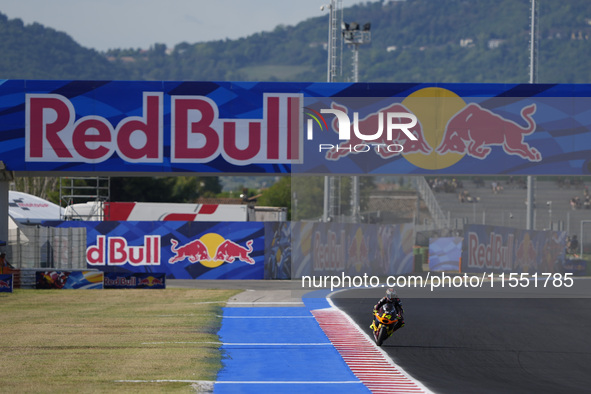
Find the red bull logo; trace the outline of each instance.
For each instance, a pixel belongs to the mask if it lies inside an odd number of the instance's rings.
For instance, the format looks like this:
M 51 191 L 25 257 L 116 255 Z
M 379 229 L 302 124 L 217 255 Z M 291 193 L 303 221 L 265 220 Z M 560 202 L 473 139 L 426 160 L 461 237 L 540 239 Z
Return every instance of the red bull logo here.
M 148 276 L 145 278 L 143 278 L 139 280 L 137 286 L 140 287 L 153 287 L 157 286 L 160 287 L 164 286 L 164 282 L 160 279 L 153 276 Z
M 187 244 L 177 248 L 178 241 L 174 239 L 171 239 L 171 250 L 175 255 L 169 259 L 169 264 L 173 264 L 187 259 L 192 263 L 203 261 L 207 261 L 211 260 L 208 253 L 207 246 L 199 239 L 192 241 Z
M 521 110 L 521 116 L 527 123 L 526 128 L 474 103 L 466 105 L 466 106 L 449 120 L 441 144 L 436 148 L 437 153 L 455 152 L 469 155 L 478 159 L 484 159 L 491 153 L 491 146 L 501 146 L 506 154 L 518 156 L 529 161 L 541 161 L 541 153 L 524 142 L 524 137 L 535 132 L 536 124 L 532 117 L 536 110 L 536 104 L 528 105 Z
M 212 268 L 216 267 L 224 263 L 233 263 L 238 260 L 251 265 L 255 264 L 255 260 L 250 255 L 253 251 L 253 240 L 247 240 L 245 247 L 229 239 L 225 239 L 218 234 L 214 233 L 209 233 L 180 247 L 177 240 L 171 238 L 171 251 L 173 255 L 169 260 L 170 264 L 181 262 L 186 259 L 191 263 L 196 263 L 198 262 L 207 267 Z
M 221 244 L 217 248 L 214 260 L 222 260 L 229 263 L 233 263 L 237 259 L 246 263 L 252 265 L 256 262 L 249 255 L 253 250 L 252 246 L 253 240 L 246 241 L 246 248 L 230 240 L 226 240 Z
M 525 140 L 536 131 L 535 115 L 536 103 L 524 103 L 513 116 L 507 114 L 515 111 L 515 103 L 511 103 L 511 108 L 496 111 L 476 102 L 468 103 L 452 91 L 437 87 L 429 87 L 415 91 L 399 102 L 391 103 L 360 118 L 359 113 L 351 111 L 350 108 L 366 106 L 358 97 L 346 105 L 332 102 L 329 109 L 314 110 L 307 106 L 307 140 L 313 138 L 313 127 L 338 132 L 339 144 L 319 144 L 319 150 L 327 160 L 335 161 L 353 154 L 359 154 L 372 151 L 384 160 L 402 156 L 416 167 L 432 170 L 450 167 L 466 156 L 475 159 L 484 160 L 496 150 L 532 162 L 542 161 L 542 153 Z M 332 121 L 326 122 L 323 114 L 334 114 Z M 354 121 L 349 120 L 352 112 Z

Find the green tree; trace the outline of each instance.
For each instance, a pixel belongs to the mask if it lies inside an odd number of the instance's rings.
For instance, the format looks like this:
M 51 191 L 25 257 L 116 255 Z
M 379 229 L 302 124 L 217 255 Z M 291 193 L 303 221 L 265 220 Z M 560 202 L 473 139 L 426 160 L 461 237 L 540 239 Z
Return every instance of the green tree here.
M 111 178 L 111 190 L 110 197 L 111 201 L 132 202 L 167 202 L 188 203 L 193 202 L 201 196 L 210 197 L 215 195 L 221 192 L 221 186 L 217 177 L 201 177 L 179 176 L 177 177 L 137 177 Z
M 324 176 L 295 176 L 291 178 L 291 189 L 293 201 L 292 209 L 294 213 L 291 220 L 317 220 L 322 217 L 323 211 L 324 189 Z
M 257 199 L 257 204 L 263 206 L 286 207 L 288 208 L 288 220 L 291 220 L 292 209 L 291 190 L 291 183 L 292 177 L 288 176 L 283 176 L 280 180 L 270 187 L 262 192 L 262 195 Z

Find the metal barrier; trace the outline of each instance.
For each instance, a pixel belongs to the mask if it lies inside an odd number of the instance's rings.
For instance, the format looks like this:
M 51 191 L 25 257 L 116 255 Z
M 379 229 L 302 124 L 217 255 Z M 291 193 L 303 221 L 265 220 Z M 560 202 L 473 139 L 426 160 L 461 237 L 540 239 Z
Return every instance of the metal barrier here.
M 47 268 L 69 270 L 87 269 L 86 258 L 86 228 L 64 228 L 33 226 L 22 226 L 17 229 L 9 230 L 9 240 L 5 248 L 8 262 L 16 269 L 28 269 Z
M 424 177 L 420 176 L 415 176 L 417 177 L 413 177 L 415 183 L 415 187 L 417 191 L 420 195 L 424 202 L 432 217 L 434 222 L 430 229 L 450 228 L 449 218 L 447 218 L 440 207 L 434 194 Z

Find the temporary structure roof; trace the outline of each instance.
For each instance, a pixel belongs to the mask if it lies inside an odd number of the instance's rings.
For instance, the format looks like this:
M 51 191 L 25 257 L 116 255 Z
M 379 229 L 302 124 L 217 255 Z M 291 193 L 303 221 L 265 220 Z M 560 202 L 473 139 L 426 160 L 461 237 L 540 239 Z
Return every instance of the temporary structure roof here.
M 22 192 L 13 191 L 9 191 L 9 195 L 8 206 L 9 210 L 8 214 L 16 223 L 37 224 L 47 220 L 61 220 L 63 215 L 63 209 L 58 205 L 33 195 Z

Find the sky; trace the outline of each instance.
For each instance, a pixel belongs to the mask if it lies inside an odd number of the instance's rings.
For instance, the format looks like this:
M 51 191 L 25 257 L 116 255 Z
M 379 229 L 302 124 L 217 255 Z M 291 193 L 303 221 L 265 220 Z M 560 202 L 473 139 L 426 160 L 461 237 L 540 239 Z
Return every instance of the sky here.
M 278 25 L 293 25 L 312 17 L 327 15 L 327 10 L 321 11 L 320 6 L 330 3 L 330 0 L 0 0 L 0 13 L 4 14 L 10 19 L 19 18 L 27 25 L 37 22 L 43 25 L 68 34 L 80 45 L 100 51 L 121 48 L 142 48 L 147 49 L 155 43 L 165 43 L 169 49 L 182 42 L 195 43 L 229 38 L 234 39 L 245 37 L 258 32 L 271 31 Z M 356 0 L 342 0 L 343 8 L 362 2 Z

